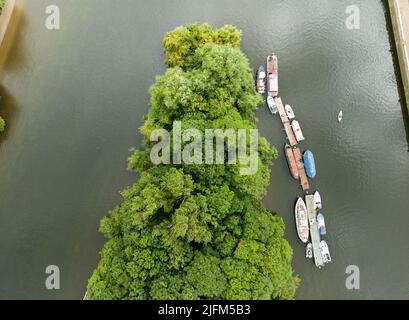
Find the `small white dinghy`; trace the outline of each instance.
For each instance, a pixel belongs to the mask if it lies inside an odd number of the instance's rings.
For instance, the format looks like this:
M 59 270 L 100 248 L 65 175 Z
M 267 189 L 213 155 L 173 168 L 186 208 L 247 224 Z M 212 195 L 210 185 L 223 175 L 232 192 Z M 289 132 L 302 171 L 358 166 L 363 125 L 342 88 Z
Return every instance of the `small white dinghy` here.
M 318 191 L 317 190 L 314 194 L 314 204 L 315 210 L 319 210 L 323 208 L 322 207 L 321 197 Z
M 294 111 L 293 110 L 291 106 L 287 104 L 285 106 L 285 110 L 287 115 L 290 120 L 294 119 L 295 117 Z
M 338 123 L 341 123 L 343 119 L 343 111 L 340 111 L 338 115 Z
M 328 245 L 325 240 L 322 240 L 320 243 L 320 247 L 323 260 L 324 263 L 327 264 L 331 262 L 332 262 L 331 256 L 329 250 Z
M 313 258 L 313 248 L 311 243 L 308 243 L 306 247 L 306 258 L 311 259 Z

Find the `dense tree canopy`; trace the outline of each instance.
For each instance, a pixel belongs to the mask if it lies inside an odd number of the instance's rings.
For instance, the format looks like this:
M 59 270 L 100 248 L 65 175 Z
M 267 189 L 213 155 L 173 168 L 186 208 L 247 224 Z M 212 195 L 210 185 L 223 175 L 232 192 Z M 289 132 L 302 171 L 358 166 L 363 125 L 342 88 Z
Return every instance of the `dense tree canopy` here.
M 240 50 L 240 32 L 232 25 L 215 30 L 206 25 L 192 25 L 177 28 L 166 35 L 164 44 L 168 69 L 164 75 L 158 77 L 151 90 L 151 108 L 141 129 L 145 139 L 143 150 L 134 150 L 129 160 L 129 169 L 141 172 L 137 182 L 122 192 L 123 202 L 101 222 L 101 230 L 109 239 L 101 253 L 101 260 L 88 285 L 89 299 L 292 299 L 299 279 L 293 276 L 291 266 L 292 250 L 284 237 L 284 225 L 281 219 L 264 208 L 261 199 L 270 180 L 269 165 L 276 155 L 276 150 L 263 138 L 259 139 L 258 171 L 253 175 L 239 175 L 240 164 L 210 165 L 205 164 L 185 165 L 153 165 L 150 160 L 151 143 L 149 137 L 155 129 L 164 128 L 171 132 L 173 121 L 180 121 L 183 128 L 195 128 L 201 131 L 211 128 L 255 129 L 254 111 L 263 100 L 255 91 L 252 73 L 247 59 Z

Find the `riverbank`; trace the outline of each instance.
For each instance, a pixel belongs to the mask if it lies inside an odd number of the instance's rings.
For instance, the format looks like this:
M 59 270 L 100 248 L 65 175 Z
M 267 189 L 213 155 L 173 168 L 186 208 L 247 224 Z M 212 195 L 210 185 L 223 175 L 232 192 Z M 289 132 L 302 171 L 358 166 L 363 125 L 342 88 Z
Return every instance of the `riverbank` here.
M 0 48 L 2 44 L 8 28 L 15 6 L 15 0 L 7 0 L 1 13 L 0 18 Z
M 397 52 L 402 80 L 404 88 L 406 106 L 409 113 L 409 55 L 408 50 L 407 39 L 409 39 L 409 2 L 406 0 L 388 0 L 389 8 L 393 29 L 394 36 Z

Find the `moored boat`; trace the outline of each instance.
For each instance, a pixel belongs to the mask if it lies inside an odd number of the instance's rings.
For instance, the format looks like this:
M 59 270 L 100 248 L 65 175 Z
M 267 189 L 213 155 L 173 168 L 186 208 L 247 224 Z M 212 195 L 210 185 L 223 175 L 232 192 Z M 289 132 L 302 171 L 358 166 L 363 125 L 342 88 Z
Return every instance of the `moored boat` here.
M 297 141 L 300 142 L 305 140 L 305 139 L 302 132 L 299 122 L 297 120 L 293 120 L 291 123 L 292 128 Z
M 303 243 L 307 243 L 309 238 L 309 227 L 307 213 L 307 208 L 305 203 L 303 199 L 302 198 L 298 198 L 295 208 L 295 218 L 298 236 Z
M 340 111 L 338 115 L 338 123 L 341 123 L 343 119 L 343 111 Z
M 290 105 L 286 104 L 285 106 L 285 110 L 288 118 L 291 120 L 295 118 L 295 115 L 293 109 Z
M 320 236 L 325 236 L 327 234 L 326 230 L 325 219 L 323 214 L 321 213 L 320 212 L 317 216 L 317 225 Z
M 264 94 L 266 89 L 266 74 L 265 70 L 263 66 L 260 66 L 257 73 L 257 83 L 256 88 L 257 86 L 257 92 L 261 94 Z
M 277 114 L 278 110 L 278 109 L 275 102 L 273 97 L 272 96 L 268 96 L 267 99 L 267 104 L 271 113 L 274 115 Z
M 304 157 L 303 155 L 305 169 L 307 176 L 312 179 L 315 178 L 316 174 L 316 170 L 315 159 L 313 153 L 309 150 L 308 150 L 304 153 Z
M 267 57 L 267 91 L 269 96 L 276 97 L 278 94 L 278 57 L 274 54 Z
M 316 210 L 318 210 L 322 209 L 321 195 L 320 194 L 317 190 L 314 194 L 314 205 Z
M 313 258 L 313 248 L 311 243 L 308 243 L 306 249 L 306 258 L 311 259 Z
M 328 245 L 325 240 L 322 240 L 320 243 L 320 247 L 323 260 L 324 263 L 330 263 L 332 261 L 331 256 L 330 254 Z
M 284 148 L 285 153 L 287 161 L 292 177 L 297 180 L 299 179 L 299 173 L 297 163 L 294 155 L 293 150 L 289 144 L 286 144 Z

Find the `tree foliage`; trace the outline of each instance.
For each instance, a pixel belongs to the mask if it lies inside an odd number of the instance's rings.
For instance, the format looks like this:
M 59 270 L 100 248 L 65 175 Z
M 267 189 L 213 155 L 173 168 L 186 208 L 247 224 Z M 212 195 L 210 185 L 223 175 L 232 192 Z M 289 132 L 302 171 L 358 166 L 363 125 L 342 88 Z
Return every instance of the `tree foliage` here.
M 101 259 L 88 284 L 89 299 L 292 299 L 299 279 L 293 276 L 291 267 L 292 251 L 284 236 L 284 224 L 280 218 L 265 209 L 261 202 L 270 178 L 269 165 L 276 156 L 276 150 L 263 138 L 259 139 L 259 162 L 257 174 L 250 176 L 239 175 L 239 165 L 151 165 L 149 154 L 152 146 L 148 139 L 154 129 L 163 128 L 171 131 L 173 121 L 181 121 L 183 128 L 195 128 L 202 131 L 212 128 L 255 129 L 254 111 L 261 102 L 261 97 L 255 92 L 251 70 L 247 59 L 239 49 L 241 33 L 231 25 L 215 30 L 206 25 L 191 25 L 177 28 L 166 35 L 164 42 L 167 63 L 170 67 L 164 75 L 158 77 L 151 89 L 151 108 L 141 129 L 145 138 L 143 150 L 134 150 L 129 159 L 129 169 L 141 172 L 137 182 L 122 192 L 123 202 L 101 221 L 101 230 L 109 239 L 101 253 Z
M 6 124 L 4 119 L 1 117 L 0 118 L 0 133 L 5 131 Z

